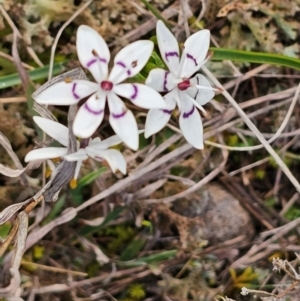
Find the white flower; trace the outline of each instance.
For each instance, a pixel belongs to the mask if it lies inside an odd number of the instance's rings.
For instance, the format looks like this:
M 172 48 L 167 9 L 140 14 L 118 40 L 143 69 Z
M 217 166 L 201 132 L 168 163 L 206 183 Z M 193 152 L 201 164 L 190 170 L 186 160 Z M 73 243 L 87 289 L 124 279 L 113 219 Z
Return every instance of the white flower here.
M 25 162 L 37 160 L 50 159 L 61 157 L 68 161 L 77 161 L 74 177 L 75 181 L 78 178 L 79 172 L 83 161 L 90 157 L 98 161 L 106 160 L 114 173 L 118 170 L 124 174 L 126 174 L 126 161 L 123 155 L 117 149 L 107 149 L 110 147 L 120 143 L 123 141 L 117 136 L 112 136 L 102 141 L 98 138 L 93 139 L 83 139 L 80 144 L 78 141 L 78 151 L 74 153 L 68 154 L 68 140 L 69 132 L 68 128 L 61 124 L 52 120 L 38 116 L 34 116 L 33 118 L 36 124 L 48 135 L 60 143 L 64 147 L 48 147 L 31 150 L 25 157 Z
M 203 129 L 200 115 L 196 107 L 205 112 L 202 106 L 212 99 L 215 93 L 209 82 L 203 75 L 199 74 L 192 78 L 190 77 L 200 69 L 203 64 L 205 63 L 210 41 L 210 34 L 209 30 L 202 30 L 190 36 L 186 41 L 182 52 L 181 59 L 177 40 L 164 24 L 162 21 L 157 21 L 156 32 L 158 44 L 162 58 L 169 69 L 168 71 L 159 68 L 151 70 L 146 80 L 146 84 L 158 91 L 163 92 L 168 92 L 165 96 L 166 104 L 167 108 L 161 109 L 151 109 L 147 116 L 145 130 L 145 137 L 147 138 L 162 129 L 168 122 L 172 112 L 176 108 L 176 103 L 181 112 L 179 122 L 182 133 L 186 140 L 196 148 L 203 149 Z
M 88 100 L 82 105 L 77 114 L 74 121 L 73 131 L 75 135 L 81 138 L 88 138 L 94 133 L 102 121 L 104 116 L 105 103 L 107 99 L 110 112 L 109 121 L 116 134 L 133 150 L 138 150 L 138 130 L 136 121 L 131 111 L 127 109 L 119 96 L 129 99 L 135 105 L 146 109 L 155 108 L 165 108 L 165 103 L 161 95 L 151 88 L 145 85 L 137 83 L 120 83 L 126 79 L 132 77 L 139 73 L 148 61 L 153 49 L 153 42 L 144 40 L 137 41 L 126 46 L 115 56 L 114 65 L 109 75 L 108 72 L 108 65 L 110 58 L 110 54 L 108 46 L 101 36 L 93 29 L 85 25 L 81 25 L 77 32 L 77 39 L 76 44 L 78 57 L 83 67 L 88 69 L 92 74 L 97 83 L 92 82 L 85 80 L 77 80 L 60 82 L 53 85 L 41 92 L 35 99 L 39 104 L 66 105 L 76 104 L 85 97 L 89 96 Z

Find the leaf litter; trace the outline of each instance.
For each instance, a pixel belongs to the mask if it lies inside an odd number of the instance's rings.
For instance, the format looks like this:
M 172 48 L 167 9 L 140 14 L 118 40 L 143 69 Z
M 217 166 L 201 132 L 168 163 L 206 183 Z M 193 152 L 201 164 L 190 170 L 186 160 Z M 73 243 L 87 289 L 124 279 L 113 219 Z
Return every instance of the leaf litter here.
M 165 130 L 159 137 L 161 145 L 152 142 L 152 147 L 131 156 L 132 166 L 128 177 L 117 179 L 108 172 L 91 184 L 90 189 L 81 188 L 82 199 L 76 206 L 72 199 L 73 195 L 66 186 L 73 167 L 65 170 L 66 174 L 51 181 L 44 187 L 33 187 L 38 192 L 34 196 L 21 203 L 14 202 L 0 213 L 1 224 L 9 221 L 14 224 L 5 240 L 7 244 L 1 244 L 1 252 L 5 252 L 10 243 L 15 243 L 14 248 L 3 256 L 1 276 L 11 271 L 10 282 L 2 282 L 1 294 L 9 299 L 38 295 L 43 300 L 57 296 L 62 300 L 68 296 L 78 298 L 136 300 L 145 293 L 150 300 L 161 299 L 210 300 L 214 297 L 224 300 L 244 300 L 239 291 L 233 288 L 235 279 L 241 279 L 249 289 L 258 285 L 254 276 L 246 277 L 249 265 L 253 266 L 253 274 L 267 272 L 268 278 L 266 285 L 272 285 L 275 291 L 268 298 L 291 296 L 291 300 L 298 300 L 294 290 L 298 283 L 290 285 L 286 279 L 278 274 L 271 274 L 270 267 L 259 271 L 260 266 L 269 264 L 271 256 L 278 256 L 289 259 L 288 268 L 299 265 L 294 252 L 300 252 L 297 246 L 298 234 L 296 230 L 299 221 L 295 210 L 299 199 L 293 197 L 294 193 L 287 179 L 283 177 L 276 165 L 270 163 L 270 158 L 265 151 L 241 153 L 229 151 L 227 160 L 222 160 L 222 152 L 209 145 L 210 152 L 203 153 L 196 152 L 176 135 Z M 186 198 L 191 187 L 197 193 L 197 185 L 213 180 L 226 186 L 247 211 L 251 213 L 251 204 L 256 226 L 255 239 L 243 245 L 240 241 L 229 241 L 219 244 L 202 245 L 191 249 L 182 249 L 178 243 L 180 233 L 171 227 L 168 233 L 160 233 L 159 228 L 147 210 L 147 200 L 159 202 Z M 250 50 L 259 49 L 293 55 L 297 53 L 298 45 L 294 46 L 295 28 L 296 2 L 287 5 L 277 17 L 276 12 L 278 3 L 274 1 L 264 2 L 258 1 L 251 7 L 247 1 L 235 1 L 239 6 L 231 9 L 224 15 L 227 20 L 219 37 L 223 46 L 229 31 L 238 32 L 238 37 L 248 37 L 237 43 Z M 275 109 L 286 112 L 293 98 L 298 75 L 287 69 L 265 67 L 264 71 L 256 71 L 255 66 L 238 67 L 247 77 L 227 81 L 227 88 L 237 86 L 236 99 L 239 103 L 255 121 L 263 136 L 268 137 L 274 134 L 274 124 L 278 117 L 269 114 Z M 204 120 L 205 138 L 222 145 L 228 144 L 231 135 L 236 135 L 239 145 L 246 146 L 250 144 L 250 137 L 237 113 L 222 102 L 221 113 L 210 107 L 211 120 Z M 49 272 L 40 267 L 38 272 L 31 272 L 28 278 L 39 277 L 40 287 L 34 287 L 28 279 L 27 285 L 19 285 L 20 277 L 24 275 L 21 260 L 24 252 L 31 252 L 31 246 L 41 242 L 49 247 L 40 263 L 52 266 L 54 260 L 67 269 L 87 272 L 87 279 L 54 276 L 49 284 Z M 112 20 L 106 33 L 112 42 L 116 33 L 121 37 L 125 34 L 137 34 L 136 16 L 142 16 L 140 25 L 147 24 L 147 33 L 152 29 L 147 20 L 148 16 L 136 12 L 129 0 L 126 4 L 109 9 L 105 5 L 115 5 L 103 3 L 100 20 L 109 19 L 108 11 L 117 17 L 126 14 L 125 6 L 134 11 L 118 23 Z M 50 201 L 57 197 L 57 192 L 61 190 L 67 201 L 60 215 L 45 225 L 37 225 L 27 234 L 27 221 L 37 204 L 42 204 L 44 196 Z M 297 138 L 299 125 L 295 119 L 296 126 L 289 123 L 275 142 L 276 148 L 281 149 L 286 146 L 282 154 L 283 159 L 295 176 L 299 176 L 299 164 Z M 143 248 L 132 253 L 133 259 L 122 262 L 120 249 L 116 249 L 107 262 L 108 244 L 112 242 L 126 248 L 135 239 L 142 240 L 146 236 L 147 242 Z M 4 136 L 15 141 L 5 134 L 1 140 L 11 161 L 1 161 L 7 174 L 21 173 L 24 168 L 11 146 L 7 142 Z M 50 27 L 41 27 L 47 30 L 46 37 L 37 31 L 38 35 L 45 43 L 41 45 L 37 40 L 29 36 L 36 51 L 47 50 L 53 39 Z M 170 4 L 158 2 L 158 9 L 165 8 L 164 16 L 172 11 L 172 22 L 180 10 L 179 3 Z M 92 16 L 91 22 L 97 22 L 97 4 L 75 22 L 81 24 Z M 13 18 L 18 15 L 18 8 L 13 8 L 8 0 L 4 6 Z M 243 21 L 250 31 L 244 36 L 245 26 L 236 26 L 241 19 L 241 9 L 246 10 Z M 132 241 L 119 240 L 129 228 L 134 234 Z M 260 167 L 266 171 L 263 180 L 256 178 L 255 170 Z M 294 216 L 294 221 L 278 214 L 282 208 L 288 208 L 289 216 Z M 276 258 L 273 265 L 278 269 L 288 264 Z M 66 119 L 66 111 L 55 109 L 55 116 Z M 25 131 L 24 136 L 27 144 L 33 145 L 32 135 Z M 291 279 L 298 276 L 294 269 L 285 271 Z M 25 121 L 24 107 L 16 105 L 17 109 Z M 55 21 L 55 13 L 49 11 L 48 22 Z M 103 34 L 104 20 L 102 25 L 91 24 Z M 67 17 L 74 12 L 73 4 L 68 8 Z M 40 174 L 27 170 L 31 176 L 41 178 Z M 284 42 L 279 41 L 280 32 L 285 34 Z M 175 289 L 178 284 L 183 285 L 184 290 L 179 291 Z M 236 172 L 236 176 L 228 178 L 228 172 Z M 134 287 L 141 289 L 142 293 L 134 293 Z M 265 296 L 262 291 L 270 292 L 267 286 L 259 293 Z M 11 181 L 1 177 L 6 186 Z M 21 121 L 30 129 L 34 125 Z M 106 230 L 110 235 L 103 235 L 101 228 Z M 52 112 L 40 107 L 51 117 Z M 299 108 L 297 104 L 290 121 Z M 13 185 L 23 185 L 15 179 Z M 276 77 L 281 72 L 286 78 Z M 264 43 L 265 33 L 270 34 Z M 247 165 L 260 164 L 246 169 Z M 283 288 L 273 285 L 280 282 Z M 277 194 L 272 193 L 277 184 Z M 226 3 L 220 1 L 221 9 Z M 62 54 L 66 52 L 61 44 Z M 113 236 L 119 230 L 120 236 Z M 236 273 L 229 273 L 231 267 Z M 228 40 L 228 45 L 236 41 Z M 194 285 L 200 281 L 201 287 Z M 116 211 L 120 206 L 124 210 Z M 257 10 L 263 15 L 256 15 Z M 128 22 L 127 27 L 121 23 Z M 223 100 L 219 95 L 217 101 Z M 270 77 L 264 80 L 263 75 Z M 172 118 L 171 127 L 175 124 Z M 50 1 L 42 1 L 43 5 Z M 51 206 L 51 202 L 43 205 Z

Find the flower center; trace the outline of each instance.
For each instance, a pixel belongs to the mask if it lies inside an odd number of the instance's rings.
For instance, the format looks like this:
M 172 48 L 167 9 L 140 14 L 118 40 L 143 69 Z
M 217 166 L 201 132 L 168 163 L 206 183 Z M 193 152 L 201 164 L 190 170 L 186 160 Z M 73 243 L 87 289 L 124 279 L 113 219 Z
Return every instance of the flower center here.
M 182 91 L 186 90 L 191 86 L 190 83 L 189 79 L 185 79 L 187 80 L 184 80 L 180 83 L 177 85 L 178 89 Z
M 111 91 L 113 87 L 113 83 L 109 81 L 102 81 L 100 85 L 103 90 L 107 91 Z

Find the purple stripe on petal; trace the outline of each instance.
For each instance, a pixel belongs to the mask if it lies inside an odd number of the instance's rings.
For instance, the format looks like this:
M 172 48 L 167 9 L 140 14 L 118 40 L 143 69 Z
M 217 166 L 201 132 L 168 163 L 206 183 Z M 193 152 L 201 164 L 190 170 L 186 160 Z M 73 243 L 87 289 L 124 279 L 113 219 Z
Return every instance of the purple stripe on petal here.
M 126 66 L 123 62 L 119 61 L 121 62 L 117 62 L 116 64 L 124 68 L 126 68 Z
M 134 100 L 137 96 L 138 94 L 138 87 L 137 86 L 133 84 L 132 87 L 133 85 L 134 92 L 132 96 L 129 97 Z
M 90 113 L 94 115 L 99 115 L 103 113 L 104 111 L 105 110 L 101 109 L 98 111 L 96 111 L 90 108 L 86 102 L 84 105 L 84 108 Z
M 122 113 L 118 114 L 116 114 L 112 113 L 112 117 L 116 119 L 118 119 L 124 117 L 127 111 L 128 110 L 124 110 Z
M 195 106 L 193 106 L 191 110 L 192 111 L 186 112 L 183 113 L 183 118 L 187 118 L 191 116 L 193 113 L 195 109 Z
M 79 99 L 80 97 L 79 96 L 75 91 L 77 83 L 73 83 L 72 89 L 72 93 L 75 99 Z
M 178 52 L 174 51 L 175 52 L 166 52 L 165 54 L 165 58 L 168 62 L 169 61 L 168 58 L 169 57 L 173 57 L 174 56 L 179 57 L 179 56 Z
M 93 64 L 97 62 L 97 59 L 95 58 L 87 62 L 87 65 L 86 65 L 88 68 Z
M 167 114 L 171 115 L 173 110 L 170 110 L 162 109 L 163 112 Z
M 167 78 L 170 72 L 165 72 L 164 79 L 163 87 L 164 91 L 168 91 L 167 86 L 166 88 L 167 82 Z
M 127 68 L 126 64 L 120 61 L 116 63 L 118 65 L 124 68 L 125 70 Z M 126 71 L 128 76 L 132 75 L 131 74 L 131 70 L 128 68 Z
M 104 58 L 98 57 L 100 61 L 100 62 L 107 63 L 107 60 Z
M 96 56 L 96 57 L 87 62 L 86 67 L 88 68 L 92 65 L 98 61 L 102 62 L 103 63 L 107 64 L 107 60 L 104 58 L 102 58 L 98 56 Z
M 196 60 L 191 54 L 187 53 L 187 58 L 193 60 L 193 61 L 196 67 L 197 65 L 198 67 L 198 64 Z

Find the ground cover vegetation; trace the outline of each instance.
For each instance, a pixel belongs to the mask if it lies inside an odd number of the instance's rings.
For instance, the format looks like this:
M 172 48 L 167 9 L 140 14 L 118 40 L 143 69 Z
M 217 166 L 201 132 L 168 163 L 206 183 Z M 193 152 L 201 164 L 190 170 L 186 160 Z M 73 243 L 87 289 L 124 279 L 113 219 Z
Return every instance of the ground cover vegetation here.
M 40 0 L 3 0 L 0 4 L 0 287 L 0 300 L 118 300 L 122 301 L 161 300 L 299 300 L 299 261 L 300 185 L 299 160 L 300 108 L 299 104 L 300 52 L 300 1 L 256 0 L 189 0 L 128 0 L 124 1 Z

